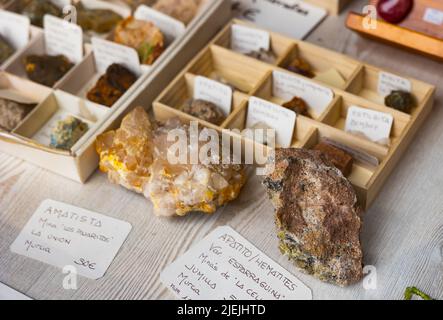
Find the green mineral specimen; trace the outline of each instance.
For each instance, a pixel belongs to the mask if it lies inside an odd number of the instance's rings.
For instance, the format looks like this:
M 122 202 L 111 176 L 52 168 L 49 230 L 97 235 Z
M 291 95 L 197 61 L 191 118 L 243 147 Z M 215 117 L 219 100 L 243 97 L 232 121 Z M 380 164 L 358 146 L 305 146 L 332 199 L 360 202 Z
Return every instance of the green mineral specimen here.
M 12 46 L 0 35 L 0 64 L 3 64 L 14 52 L 14 50 Z
M 411 110 L 414 105 L 414 99 L 412 95 L 408 92 L 399 90 L 393 90 L 385 99 L 385 105 L 392 108 L 400 111 L 406 113 L 410 113 Z
M 409 287 L 405 289 L 404 298 L 406 300 L 411 300 L 413 295 L 416 295 L 420 297 L 424 300 L 433 300 L 430 296 L 426 294 L 417 288 L 415 287 Z
M 51 141 L 50 146 L 54 148 L 66 150 L 70 150 L 75 143 L 86 133 L 88 129 L 88 125 L 80 120 L 72 116 L 68 116 L 66 119 L 59 121 L 56 126 L 53 130 L 51 136 Z
M 102 9 L 89 9 L 85 7 L 80 1 L 76 6 L 77 12 L 77 21 L 84 31 L 91 31 L 102 34 L 110 32 L 115 27 L 118 22 L 120 22 L 123 18 L 112 10 Z
M 22 0 L 22 2 L 20 5 L 22 8 L 21 13 L 26 16 L 30 18 L 32 24 L 39 27 L 43 27 L 43 21 L 44 15 L 49 14 L 58 17 L 62 17 L 62 10 L 57 6 L 49 0 Z

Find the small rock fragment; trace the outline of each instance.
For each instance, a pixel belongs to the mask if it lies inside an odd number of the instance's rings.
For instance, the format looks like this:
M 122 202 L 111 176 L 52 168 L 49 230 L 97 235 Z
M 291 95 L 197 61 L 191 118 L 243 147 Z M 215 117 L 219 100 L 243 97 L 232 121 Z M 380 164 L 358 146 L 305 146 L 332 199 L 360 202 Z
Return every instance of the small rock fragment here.
M 81 137 L 86 133 L 88 129 L 88 125 L 82 121 L 72 116 L 68 116 L 66 119 L 59 121 L 56 126 L 53 130 L 51 134 L 51 141 L 50 146 L 54 148 L 65 150 L 70 150 Z
M 1 128 L 7 131 L 11 131 L 17 127 L 20 122 L 24 119 L 35 106 L 35 104 L 25 104 L 16 102 L 11 100 L 0 98 L 0 128 Z
M 211 102 L 205 100 L 197 99 L 189 99 L 179 110 L 183 112 L 213 124 L 220 125 L 225 119 L 224 115 L 218 106 Z
M 414 99 L 411 93 L 405 91 L 397 90 L 393 90 L 385 99 L 385 105 L 392 108 L 400 111 L 406 113 L 410 113 L 410 112 L 414 105 Z
M 308 108 L 308 107 L 305 101 L 302 99 L 298 97 L 293 97 L 292 100 L 289 101 L 283 104 L 282 106 L 291 110 L 295 112 L 296 114 L 305 116 L 309 117 Z
M 50 55 L 30 55 L 25 58 L 25 66 L 26 72 L 30 80 L 49 87 L 52 87 L 74 66 L 65 56 L 61 55 L 52 56 Z
M 268 160 L 274 165 L 268 165 L 267 169 L 270 170 L 263 183 L 275 208 L 277 226 L 281 252 L 286 255 L 302 270 L 324 281 L 342 286 L 350 285 L 362 279 L 362 253 L 359 237 L 361 227 L 360 212 L 355 191 L 349 181 L 320 152 L 311 150 L 289 148 L 289 149 L 276 149 L 275 158 Z
M 340 149 L 329 144 L 324 142 L 320 142 L 320 143 L 316 145 L 313 149 L 319 151 L 336 167 L 342 172 L 344 176 L 348 176 L 351 173 L 353 164 L 353 159 L 351 155 L 341 149 Z
M 291 62 L 287 68 L 288 70 L 293 72 L 304 76 L 310 78 L 314 78 L 315 76 L 314 72 L 313 72 L 310 64 L 305 60 L 303 58 L 297 57 Z

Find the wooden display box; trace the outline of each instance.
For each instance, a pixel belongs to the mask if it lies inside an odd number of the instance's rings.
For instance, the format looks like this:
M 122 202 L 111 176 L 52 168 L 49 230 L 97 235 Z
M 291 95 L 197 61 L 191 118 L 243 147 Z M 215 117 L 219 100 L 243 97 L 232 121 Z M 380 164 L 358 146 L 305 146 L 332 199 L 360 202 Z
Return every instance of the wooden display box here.
M 324 8 L 330 13 L 336 15 L 340 14 L 343 10 L 352 0 L 305 0 L 303 1 L 323 8 Z
M 272 81 L 273 71 L 278 70 L 329 88 L 335 93 L 332 101 L 322 113 L 309 118 L 298 114 L 291 147 L 313 148 L 321 139 L 329 139 L 361 152 L 376 160 L 378 164 L 370 164 L 358 160 L 354 161 L 353 169 L 348 178 L 355 188 L 362 206 L 367 209 L 374 200 L 384 183 L 411 142 L 416 132 L 433 107 L 435 87 L 414 79 L 408 79 L 412 85 L 412 93 L 416 100 L 416 105 L 409 115 L 385 106 L 382 97 L 377 92 L 377 85 L 379 74 L 386 71 L 339 54 L 304 42 L 292 39 L 270 32 L 272 48 L 279 48 L 275 64 L 268 64 L 229 50 L 230 31 L 233 24 L 242 24 L 254 28 L 261 29 L 239 20 L 233 20 L 216 36 L 210 44 L 185 67 L 154 102 L 154 116 L 161 121 L 177 116 L 183 119 L 197 121 L 203 126 L 218 129 L 244 129 L 248 110 L 248 100 L 251 95 L 279 104 L 285 101 L 273 96 Z M 176 109 L 192 94 L 193 82 L 196 74 L 214 78 L 214 70 L 219 78 L 235 87 L 232 112 L 221 125 L 210 124 Z M 345 120 L 350 105 L 392 114 L 394 119 L 389 146 L 382 145 L 344 131 Z M 320 70 L 333 67 L 341 72 L 346 80 L 344 88 L 338 88 L 292 73 L 284 68 L 297 50 L 312 64 L 315 70 Z M 235 133 L 230 134 L 235 139 L 242 139 L 244 145 L 255 143 Z
M 142 99 L 150 104 L 154 99 L 176 74 L 221 28 L 231 16 L 230 4 L 223 0 L 203 0 L 198 14 L 187 26 L 186 33 L 174 40 L 152 66 L 141 75 L 135 84 L 110 108 L 92 103 L 85 99 L 85 93 L 94 84 L 90 81 L 97 80 L 98 76 L 93 57 L 88 45 L 85 46 L 85 58 L 67 74 L 52 88 L 47 88 L 27 80 L 23 68 L 23 57 L 32 52 L 41 53 L 45 50 L 43 37 L 39 37 L 25 49 L 7 66 L 7 70 L 0 72 L 0 83 L 3 88 L 12 88 L 26 95 L 31 91 L 38 95 L 38 105 L 26 118 L 20 125 L 11 132 L 0 131 L 0 151 L 19 157 L 58 174 L 79 182 L 85 182 L 98 166 L 98 156 L 95 150 L 95 141 L 97 134 L 113 127 L 132 106 L 138 104 L 137 99 Z M 68 151 L 53 149 L 48 146 L 48 134 L 44 129 L 53 123 L 61 109 L 83 120 L 89 124 L 89 131 Z

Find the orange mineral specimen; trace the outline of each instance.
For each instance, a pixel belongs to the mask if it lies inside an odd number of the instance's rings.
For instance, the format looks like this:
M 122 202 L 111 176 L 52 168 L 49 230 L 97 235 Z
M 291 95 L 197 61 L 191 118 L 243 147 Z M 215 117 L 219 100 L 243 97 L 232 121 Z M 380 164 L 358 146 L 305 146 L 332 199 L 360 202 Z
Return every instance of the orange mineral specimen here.
M 143 108 L 139 107 L 127 115 L 123 121 L 120 129 L 106 133 L 97 138 L 97 150 L 100 156 L 100 166 L 101 170 L 108 173 L 110 180 L 127 188 L 143 194 L 154 203 L 154 213 L 159 216 L 182 216 L 195 211 L 207 213 L 214 213 L 218 207 L 237 198 L 246 180 L 245 169 L 244 165 L 228 164 L 222 164 L 217 153 L 208 152 L 209 158 L 204 161 L 191 162 L 187 155 L 183 162 L 172 162 L 170 156 L 176 141 L 167 138 L 171 132 L 179 132 L 185 135 L 190 132 L 189 126 L 174 118 L 169 120 L 164 124 L 152 129 L 148 116 Z M 197 146 L 190 143 L 190 139 L 185 139 L 183 151 L 188 155 L 199 151 L 195 149 L 202 147 L 203 143 L 199 142 Z

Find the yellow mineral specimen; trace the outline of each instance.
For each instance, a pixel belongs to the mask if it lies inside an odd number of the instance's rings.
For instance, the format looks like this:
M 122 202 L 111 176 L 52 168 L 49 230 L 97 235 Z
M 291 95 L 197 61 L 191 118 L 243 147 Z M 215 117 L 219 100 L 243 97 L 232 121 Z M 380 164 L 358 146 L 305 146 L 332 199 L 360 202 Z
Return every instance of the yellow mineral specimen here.
M 176 119 L 169 120 L 164 124 L 152 129 L 146 112 L 141 108 L 136 108 L 123 121 L 120 129 L 106 133 L 98 137 L 97 148 L 100 155 L 100 166 L 101 170 L 108 173 L 110 180 L 136 192 L 141 192 L 153 202 L 155 214 L 161 216 L 185 215 L 195 211 L 207 213 L 214 213 L 218 207 L 237 198 L 246 180 L 245 169 L 244 165 L 228 164 L 223 164 L 216 154 L 210 154 L 210 161 L 204 162 L 190 163 L 188 156 L 186 162 L 172 163 L 168 157 L 171 146 L 176 142 L 170 140 L 168 136 L 171 130 L 180 130 L 186 135 L 189 131 L 189 126 Z M 190 139 L 186 139 L 185 151 L 189 154 L 196 152 L 203 143 L 199 142 L 196 146 L 190 143 Z

